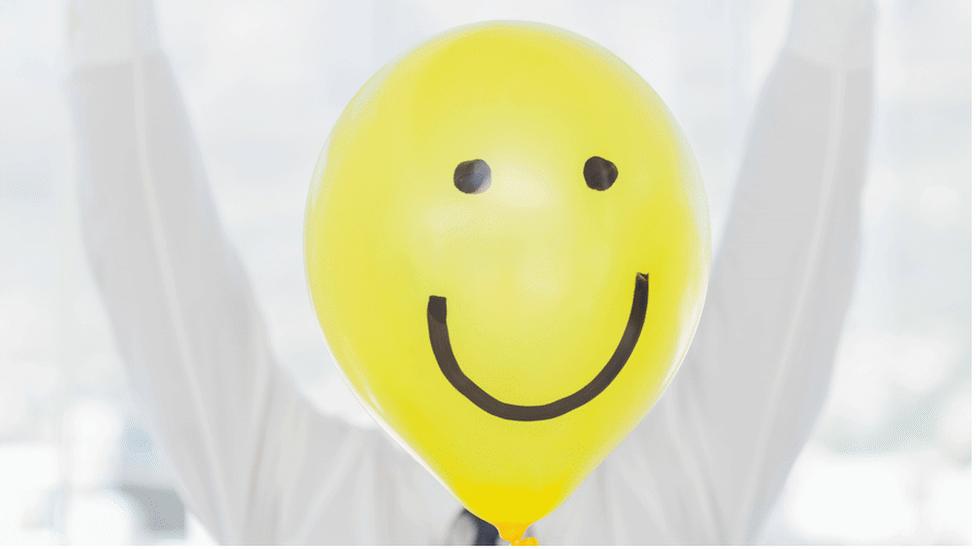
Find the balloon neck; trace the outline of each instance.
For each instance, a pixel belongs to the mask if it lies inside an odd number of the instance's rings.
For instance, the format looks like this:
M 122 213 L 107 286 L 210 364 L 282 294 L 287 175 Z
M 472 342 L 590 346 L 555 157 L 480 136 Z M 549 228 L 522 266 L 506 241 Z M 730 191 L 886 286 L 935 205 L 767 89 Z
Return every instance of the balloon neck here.
M 532 546 L 539 545 L 535 537 L 523 537 L 529 525 L 506 524 L 496 525 L 500 537 L 514 546 Z

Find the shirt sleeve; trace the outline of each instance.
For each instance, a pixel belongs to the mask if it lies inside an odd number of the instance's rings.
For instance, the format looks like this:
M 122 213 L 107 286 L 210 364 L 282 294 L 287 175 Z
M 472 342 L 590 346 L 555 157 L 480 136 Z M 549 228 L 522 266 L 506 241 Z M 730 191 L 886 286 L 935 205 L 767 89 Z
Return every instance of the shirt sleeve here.
M 275 362 L 260 312 L 239 258 L 221 226 L 189 121 L 168 61 L 154 43 L 151 10 L 147 2 L 90 2 L 73 4 L 69 28 L 71 72 L 66 83 L 77 147 L 81 228 L 86 251 L 128 375 L 155 441 L 173 468 L 181 497 L 219 543 L 329 542 L 429 542 L 432 529 L 445 527 L 446 512 L 434 513 L 442 523 L 429 524 L 419 517 L 427 510 L 415 500 L 436 482 L 377 429 L 361 429 L 317 412 Z
M 722 242 L 715 259 L 704 311 L 694 342 L 673 383 L 660 402 L 596 475 L 607 490 L 592 490 L 608 510 L 607 529 L 621 536 L 613 541 L 633 543 L 749 543 L 763 523 L 811 429 L 824 402 L 856 275 L 860 235 L 860 210 L 872 109 L 872 64 L 873 10 L 870 2 L 831 2 L 797 2 L 787 43 L 768 76 L 753 113 L 751 128 Z M 622 524 L 608 517 L 614 513 L 632 518 Z

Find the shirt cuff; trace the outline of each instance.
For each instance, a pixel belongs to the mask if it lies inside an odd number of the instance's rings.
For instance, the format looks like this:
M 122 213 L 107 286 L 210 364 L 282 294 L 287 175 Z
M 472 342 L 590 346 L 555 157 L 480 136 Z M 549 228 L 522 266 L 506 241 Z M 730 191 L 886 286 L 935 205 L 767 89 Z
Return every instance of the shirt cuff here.
M 858 69 L 873 65 L 875 26 L 877 18 L 874 0 L 797 0 L 794 5 L 785 46 L 786 50 L 817 64 L 840 69 Z
M 73 71 L 90 67 L 122 63 L 160 50 L 153 3 L 147 0 L 72 0 L 67 7 L 64 30 L 65 57 L 68 71 Z

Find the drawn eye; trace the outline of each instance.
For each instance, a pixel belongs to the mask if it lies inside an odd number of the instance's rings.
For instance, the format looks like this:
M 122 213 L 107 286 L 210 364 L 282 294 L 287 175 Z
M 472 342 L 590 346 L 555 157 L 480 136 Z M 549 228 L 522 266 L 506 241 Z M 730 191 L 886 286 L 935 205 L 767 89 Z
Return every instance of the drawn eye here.
M 457 189 L 467 194 L 477 194 L 485 191 L 490 187 L 491 179 L 491 170 L 488 164 L 484 161 L 480 159 L 461 161 L 454 170 L 454 184 Z
M 583 173 L 587 186 L 598 191 L 603 191 L 611 187 L 617 178 L 618 174 L 618 170 L 614 163 L 599 156 L 593 156 L 586 160 L 583 170 Z

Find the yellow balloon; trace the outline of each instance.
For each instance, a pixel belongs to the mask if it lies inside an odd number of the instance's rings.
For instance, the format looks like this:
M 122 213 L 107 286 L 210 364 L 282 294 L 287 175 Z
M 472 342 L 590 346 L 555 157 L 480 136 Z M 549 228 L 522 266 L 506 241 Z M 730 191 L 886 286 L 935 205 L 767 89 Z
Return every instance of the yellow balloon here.
M 704 299 L 710 254 L 706 205 L 694 161 L 669 111 L 650 86 L 622 61 L 594 43 L 558 28 L 526 23 L 492 23 L 460 28 L 427 42 L 373 76 L 344 109 L 321 156 L 308 199 L 305 238 L 307 273 L 316 311 L 333 354 L 359 397 L 385 427 L 438 477 L 471 512 L 498 526 L 504 538 L 517 542 L 526 528 L 558 506 L 650 409 L 678 367 L 691 340 Z

